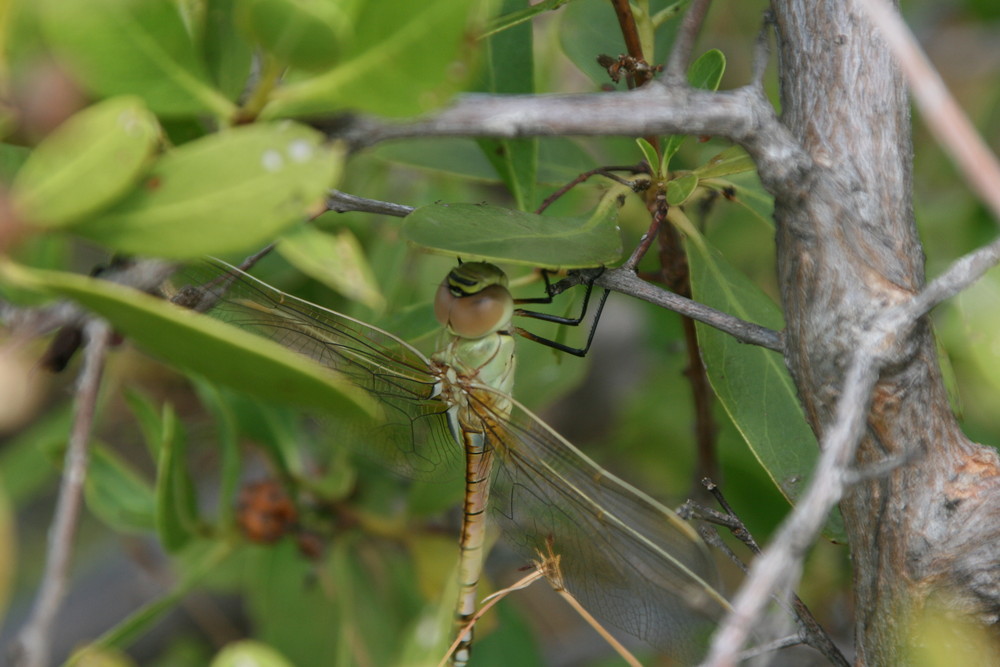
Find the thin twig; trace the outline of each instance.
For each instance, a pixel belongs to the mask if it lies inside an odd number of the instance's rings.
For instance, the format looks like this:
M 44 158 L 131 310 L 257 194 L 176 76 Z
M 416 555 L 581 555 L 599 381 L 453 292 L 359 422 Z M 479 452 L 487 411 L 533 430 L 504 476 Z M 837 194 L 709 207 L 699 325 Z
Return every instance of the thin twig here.
M 404 217 L 413 211 L 414 207 L 404 205 L 391 202 L 387 202 L 366 198 L 336 190 L 330 190 L 326 201 L 327 209 L 336 213 L 355 212 L 362 212 L 399 217 Z
M 541 214 L 553 203 L 573 188 L 595 175 L 601 175 L 635 190 L 638 184 L 632 181 L 626 181 L 612 172 L 619 171 L 627 171 L 633 173 L 648 173 L 648 168 L 643 161 L 635 165 L 627 166 L 609 166 L 599 167 L 582 173 L 558 189 L 545 199 L 535 211 L 536 214 Z
M 702 665 L 714 667 L 735 667 L 752 628 L 761 617 L 770 599 L 788 589 L 799 579 L 804 556 L 823 526 L 830 510 L 842 497 L 857 446 L 864 433 L 873 390 L 878 377 L 879 359 L 870 350 L 888 350 L 884 335 L 877 331 L 863 337 L 847 372 L 841 396 L 837 403 L 835 419 L 822 438 L 820 459 L 811 482 L 791 514 L 782 524 L 771 544 L 754 562 L 739 592 L 733 601 L 733 608 L 715 633 L 709 654 Z
M 798 595 L 794 594 L 791 597 L 791 609 L 800 625 L 800 643 L 804 643 L 816 649 L 831 662 L 841 667 L 849 667 L 849 662 Z M 717 522 L 723 525 L 755 555 L 760 555 L 761 549 L 750 531 L 729 503 L 717 484 L 706 478 L 701 482 L 725 511 L 724 520 Z M 710 516 L 704 520 L 715 522 Z
M 76 412 L 68 443 L 59 493 L 49 536 L 45 567 L 38 592 L 29 618 L 19 634 L 14 650 L 13 663 L 21 667 L 44 667 L 49 664 L 53 626 L 66 589 L 88 460 L 88 449 L 106 353 L 112 337 L 111 328 L 102 320 L 92 319 L 84 327 L 86 350 L 75 400 Z
M 544 572 L 536 567 L 533 571 L 510 586 L 495 592 L 482 600 L 483 604 L 466 623 L 459 628 L 455 639 L 448 649 L 438 665 L 440 667 L 444 666 L 467 634 L 479 620 L 495 605 L 512 592 L 524 589 L 545 576 Z
M 686 73 L 691 61 L 691 56 L 694 46 L 712 0 L 694 0 L 682 21 L 668 60 L 665 72 L 665 82 L 669 85 L 686 85 Z
M 1000 164 L 948 90 L 938 73 L 922 51 L 917 41 L 895 8 L 884 0 L 854 0 L 858 9 L 865 12 L 880 32 L 894 55 L 907 79 L 916 104 L 928 127 L 944 150 L 949 153 L 968 183 L 991 211 L 996 221 L 1000 224 Z
M 595 281 L 596 285 L 632 296 L 669 309 L 730 334 L 741 342 L 757 345 L 779 352 L 783 352 L 784 342 L 782 333 L 744 320 L 668 291 L 660 289 L 639 278 L 633 271 L 622 268 L 605 270 Z

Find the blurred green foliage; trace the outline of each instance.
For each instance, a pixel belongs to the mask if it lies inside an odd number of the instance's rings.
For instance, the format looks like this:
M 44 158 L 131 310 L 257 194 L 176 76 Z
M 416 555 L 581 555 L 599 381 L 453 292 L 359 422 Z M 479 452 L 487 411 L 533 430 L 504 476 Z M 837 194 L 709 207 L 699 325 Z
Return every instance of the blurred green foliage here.
M 305 125 L 300 116 L 360 111 L 405 118 L 436 109 L 458 91 L 531 93 L 595 91 L 614 84 L 595 58 L 626 51 L 611 8 L 604 0 L 541 3 L 384 0 L 16 0 L 1 6 L 0 176 L 5 184 L 0 296 L 24 304 L 69 293 L 104 314 L 126 311 L 134 339 L 175 364 L 229 384 L 229 389 L 183 374 L 127 347 L 115 353 L 107 370 L 68 608 L 57 659 L 84 642 L 111 664 L 237 664 L 243 651 L 265 665 L 415 665 L 437 660 L 450 630 L 457 505 L 462 485 L 402 481 L 370 458 L 342 446 L 335 431 L 279 400 L 293 395 L 247 371 L 266 358 L 299 385 L 323 381 L 253 344 L 238 354 L 223 335 L 209 353 L 142 298 L 111 293 L 80 276 L 9 269 L 8 260 L 32 269 L 81 273 L 117 252 L 138 251 L 192 261 L 206 251 L 237 260 L 269 239 L 287 240 L 253 272 L 276 287 L 392 331 L 428 352 L 437 338 L 430 299 L 455 257 L 428 254 L 404 242 L 400 219 L 368 214 L 318 214 L 326 188 L 417 207 L 440 202 L 483 203 L 525 212 L 578 175 L 601 165 L 638 163 L 645 155 L 631 138 L 507 140 L 421 139 L 383 145 L 349 156 Z M 516 396 L 603 465 L 668 504 L 679 502 L 695 489 L 692 403 L 683 333 L 676 315 L 611 296 L 622 309 L 604 319 L 592 356 L 582 361 L 521 340 Z M 769 311 L 765 294 L 777 302 L 770 200 L 740 157 L 719 140 L 654 138 L 668 149 L 671 188 L 705 245 L 691 259 L 704 262 L 695 294 L 738 314 Z M 703 353 L 722 400 L 714 405 L 723 490 L 761 542 L 789 509 L 774 481 L 808 470 L 808 461 L 781 468 L 812 448 L 789 391 L 772 415 L 753 407 L 752 424 L 738 410 L 760 387 L 725 376 L 725 363 L 774 373 L 767 386 L 782 386 L 780 360 L 708 336 Z M 26 615 L 38 578 L 69 419 L 70 379 L 51 381 L 29 416 L 7 426 L 0 450 L 0 535 L 16 520 L 18 540 L 0 539 L 0 610 L 7 639 Z M 979 441 L 996 442 L 1000 421 L 993 402 L 1000 389 L 1000 278 L 993 274 L 934 314 L 947 376 L 967 432 Z M 904 7 L 950 84 L 994 147 L 1000 144 L 996 7 L 984 0 L 943 6 L 923 0 Z M 915 131 L 915 204 L 930 276 L 995 235 L 995 226 L 918 124 Z M 481 624 L 474 664 L 546 664 L 545 655 L 570 655 L 575 641 L 560 623 L 580 621 L 557 605 L 534 614 L 514 596 Z M 725 89 L 746 83 L 762 3 L 730 3 L 710 14 L 702 45 L 715 69 L 699 78 Z M 812 556 L 803 595 L 835 633 L 849 633 L 847 549 L 821 544 Z M 265 479 L 296 508 L 296 518 L 276 540 L 247 539 L 247 521 L 260 501 L 247 490 Z M 644 45 L 660 63 L 671 46 L 681 2 L 634 2 Z M 545 214 L 589 219 L 609 185 L 593 178 L 558 200 Z M 649 211 L 634 195 L 616 217 L 627 254 L 649 225 Z M 152 594 L 127 587 L 135 575 L 102 581 L 103 564 L 128 562 L 157 582 Z M 537 277 L 519 265 L 516 243 L 506 257 L 517 296 L 539 296 Z M 102 596 L 141 600 L 88 626 L 73 611 L 95 607 Z M 582 335 L 532 321 L 530 331 L 573 343 Z M 499 578 L 523 565 L 499 547 L 492 572 Z M 775 439 L 769 417 L 804 437 Z M 185 364 L 169 350 L 172 340 L 194 357 Z M 571 296 L 552 312 L 577 312 Z M 609 652 L 596 638 L 588 656 Z M 241 636 L 259 641 L 219 648 Z M 36 343 L 27 354 L 37 360 L 45 346 Z M 765 82 L 777 101 L 774 73 Z

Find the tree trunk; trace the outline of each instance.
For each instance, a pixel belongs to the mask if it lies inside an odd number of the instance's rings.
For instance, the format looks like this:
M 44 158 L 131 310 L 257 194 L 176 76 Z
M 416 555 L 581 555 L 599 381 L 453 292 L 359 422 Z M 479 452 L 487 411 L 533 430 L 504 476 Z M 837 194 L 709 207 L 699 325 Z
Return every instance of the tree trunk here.
M 775 197 L 779 274 L 786 320 L 786 362 L 797 385 L 809 421 L 819 435 L 830 425 L 847 364 L 862 332 L 882 310 L 910 297 L 924 285 L 923 254 L 915 227 L 911 201 L 911 148 L 908 103 L 904 83 L 887 49 L 852 3 L 841 0 L 772 0 L 777 29 L 783 121 L 813 159 L 813 166 L 793 181 L 762 178 Z M 893 365 L 883 370 L 872 400 L 867 432 L 855 458 L 860 474 L 882 462 L 898 462 L 887 473 L 873 474 L 854 486 L 841 503 L 855 566 L 857 663 L 863 665 L 905 664 L 901 650 L 912 620 L 934 599 L 949 610 L 995 627 L 1000 616 L 999 513 L 1000 471 L 996 450 L 971 443 L 959 429 L 943 387 L 931 328 L 927 321 L 897 341 Z

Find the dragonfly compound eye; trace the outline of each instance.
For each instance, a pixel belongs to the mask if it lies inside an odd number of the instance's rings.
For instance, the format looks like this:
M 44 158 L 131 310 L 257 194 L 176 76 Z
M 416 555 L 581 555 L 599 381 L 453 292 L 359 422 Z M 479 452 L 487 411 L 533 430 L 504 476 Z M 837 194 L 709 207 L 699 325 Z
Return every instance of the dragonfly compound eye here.
M 499 284 L 492 284 L 472 293 L 456 295 L 446 278 L 439 288 L 435 300 L 435 316 L 439 322 L 457 336 L 470 339 L 479 338 L 497 332 L 509 323 L 513 313 L 513 300 L 507 288 Z

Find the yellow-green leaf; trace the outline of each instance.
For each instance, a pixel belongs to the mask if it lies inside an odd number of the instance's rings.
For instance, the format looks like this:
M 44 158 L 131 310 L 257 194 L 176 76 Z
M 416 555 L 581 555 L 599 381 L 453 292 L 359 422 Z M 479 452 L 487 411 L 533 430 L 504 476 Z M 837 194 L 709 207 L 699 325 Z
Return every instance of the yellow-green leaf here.
M 106 212 L 74 228 L 77 232 L 121 252 L 178 258 L 186 258 L 242 251 L 272 240 L 280 231 L 306 216 L 320 202 L 339 174 L 344 151 L 324 144 L 323 135 L 309 128 L 288 122 L 257 124 L 222 132 L 188 143 L 162 157 L 153 167 L 144 186 Z
M 201 375 L 266 401 L 332 411 L 344 416 L 358 418 L 377 414 L 373 399 L 341 376 L 274 342 L 127 287 L 75 274 L 30 269 L 4 262 L 0 267 L 0 278 L 21 287 L 41 290 L 74 300 L 108 320 L 117 329 L 145 350 L 178 367 Z
M 380 291 L 373 272 L 357 239 L 348 229 L 342 229 L 333 234 L 324 232 L 307 225 L 300 225 L 284 235 L 277 247 L 278 252 L 300 270 L 349 298 L 360 302 L 377 312 L 385 308 L 385 300 Z
M 148 111 L 139 97 L 125 96 L 110 99 L 87 108 L 67 120 L 35 148 L 19 171 L 12 185 L 11 195 L 21 215 L 31 223 L 42 225 L 65 225 L 96 211 L 124 195 L 138 179 L 150 161 L 159 136 L 159 126 L 154 115 Z

